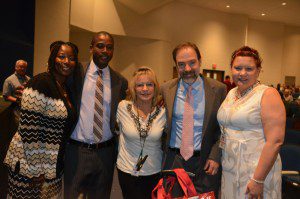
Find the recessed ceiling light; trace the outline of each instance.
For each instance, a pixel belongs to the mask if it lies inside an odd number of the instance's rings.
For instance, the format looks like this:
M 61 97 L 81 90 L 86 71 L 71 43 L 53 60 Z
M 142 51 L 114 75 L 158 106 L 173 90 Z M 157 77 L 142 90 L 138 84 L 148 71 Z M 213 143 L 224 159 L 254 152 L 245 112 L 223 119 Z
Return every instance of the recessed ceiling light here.
M 265 16 L 267 14 L 263 13 L 262 12 L 261 16 Z
M 230 5 L 226 5 L 226 8 L 230 8 Z
M 283 7 L 284 6 L 288 4 L 285 2 L 282 3 Z

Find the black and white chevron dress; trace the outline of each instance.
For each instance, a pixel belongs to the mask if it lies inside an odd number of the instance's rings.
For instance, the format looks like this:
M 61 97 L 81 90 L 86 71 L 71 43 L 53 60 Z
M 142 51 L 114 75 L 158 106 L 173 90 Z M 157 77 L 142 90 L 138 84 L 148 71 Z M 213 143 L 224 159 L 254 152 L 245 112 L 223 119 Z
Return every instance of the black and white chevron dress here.
M 28 84 L 28 87 L 24 89 L 21 104 L 21 111 L 19 127 L 10 144 L 4 163 L 9 167 L 8 198 L 36 199 L 45 198 L 62 198 L 62 180 L 63 156 L 66 139 L 69 135 L 71 123 L 74 114 L 63 96 L 59 93 L 55 82 L 49 73 L 41 73 L 33 78 Z M 38 177 L 43 174 L 46 180 L 42 184 L 32 183 L 34 177 Z

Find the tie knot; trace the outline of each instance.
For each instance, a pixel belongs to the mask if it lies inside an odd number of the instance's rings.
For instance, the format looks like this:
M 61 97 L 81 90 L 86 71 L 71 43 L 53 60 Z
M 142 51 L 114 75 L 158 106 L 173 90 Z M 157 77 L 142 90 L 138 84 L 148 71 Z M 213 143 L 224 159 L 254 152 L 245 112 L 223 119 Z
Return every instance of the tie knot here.
M 193 88 L 190 84 L 188 87 L 188 93 L 191 94 Z
M 97 73 L 101 78 L 103 73 L 103 72 L 100 68 L 98 71 L 97 69 Z

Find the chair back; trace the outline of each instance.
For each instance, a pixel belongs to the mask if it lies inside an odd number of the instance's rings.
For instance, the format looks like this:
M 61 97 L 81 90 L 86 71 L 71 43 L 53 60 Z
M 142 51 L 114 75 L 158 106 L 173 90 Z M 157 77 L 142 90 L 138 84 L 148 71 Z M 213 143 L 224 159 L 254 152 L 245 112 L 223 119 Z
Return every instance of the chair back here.
M 300 146 L 289 144 L 285 145 L 283 145 L 280 151 L 280 154 L 282 162 L 282 170 L 293 171 L 300 171 Z

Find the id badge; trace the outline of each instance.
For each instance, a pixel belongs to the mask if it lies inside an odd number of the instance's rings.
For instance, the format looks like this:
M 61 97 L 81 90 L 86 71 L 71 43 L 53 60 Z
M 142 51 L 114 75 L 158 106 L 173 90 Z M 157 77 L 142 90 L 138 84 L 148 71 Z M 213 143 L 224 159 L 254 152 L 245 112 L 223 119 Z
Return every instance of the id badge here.
M 135 166 L 131 172 L 131 175 L 134 176 L 138 177 L 139 175 L 139 171 L 136 170 L 136 168 Z
M 219 147 L 224 150 L 225 150 L 226 140 L 224 127 L 221 128 L 221 133 Z

